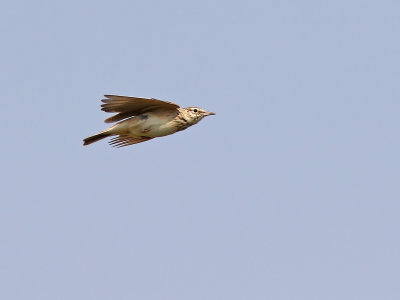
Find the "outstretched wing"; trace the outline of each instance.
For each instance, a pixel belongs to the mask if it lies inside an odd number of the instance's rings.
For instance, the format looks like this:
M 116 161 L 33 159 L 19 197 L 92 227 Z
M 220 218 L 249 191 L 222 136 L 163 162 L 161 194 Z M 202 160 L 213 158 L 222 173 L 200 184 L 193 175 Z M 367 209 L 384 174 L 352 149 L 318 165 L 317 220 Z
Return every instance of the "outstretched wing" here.
M 158 109 L 176 109 L 180 107 L 177 104 L 152 98 L 143 98 L 122 96 L 112 95 L 105 95 L 106 99 L 101 100 L 104 104 L 101 105 L 103 111 L 113 113 L 113 112 L 117 113 L 117 114 L 105 120 L 106 123 L 110 123 L 118 121 L 141 114 L 150 111 Z

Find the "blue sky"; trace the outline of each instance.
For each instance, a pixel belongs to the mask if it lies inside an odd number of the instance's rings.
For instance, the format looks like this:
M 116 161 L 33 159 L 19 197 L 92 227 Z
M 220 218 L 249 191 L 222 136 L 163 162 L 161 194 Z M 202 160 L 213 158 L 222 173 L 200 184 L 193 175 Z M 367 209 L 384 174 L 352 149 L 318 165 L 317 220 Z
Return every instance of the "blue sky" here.
M 0 80 L 2 88 L 2 125 L 0 213 L 0 295 L 2 299 L 280 299 L 396 299 L 400 293 L 399 183 L 400 37 L 399 1 L 121 1 L 6 1 L 0 5 L 1 48 L 0 53 Z M 186 106 L 199 106 L 217 114 L 180 133 L 122 149 L 110 148 L 105 140 L 83 148 L 82 139 L 105 128 L 103 121 L 108 116 L 100 110 L 100 100 L 105 93 L 165 99 Z

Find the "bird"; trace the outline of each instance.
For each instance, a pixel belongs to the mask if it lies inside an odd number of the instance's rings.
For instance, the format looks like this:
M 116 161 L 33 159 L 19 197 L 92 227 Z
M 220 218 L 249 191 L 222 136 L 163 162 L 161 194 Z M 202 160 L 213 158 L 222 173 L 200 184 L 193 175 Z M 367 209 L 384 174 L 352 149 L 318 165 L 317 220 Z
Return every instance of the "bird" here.
M 106 119 L 104 123 L 110 123 L 119 122 L 112 126 L 92 136 L 88 137 L 83 140 L 83 145 L 86 146 L 110 136 L 114 137 L 108 143 L 114 147 L 122 147 L 148 141 L 154 138 L 165 136 L 184 130 L 191 126 L 196 124 L 206 116 L 215 115 L 215 113 L 207 111 L 198 107 L 191 107 L 181 108 L 179 105 L 172 102 L 160 100 L 153 98 L 146 98 L 112 95 L 104 95 L 105 99 L 100 100 L 104 103 L 101 106 L 103 111 L 116 114 Z

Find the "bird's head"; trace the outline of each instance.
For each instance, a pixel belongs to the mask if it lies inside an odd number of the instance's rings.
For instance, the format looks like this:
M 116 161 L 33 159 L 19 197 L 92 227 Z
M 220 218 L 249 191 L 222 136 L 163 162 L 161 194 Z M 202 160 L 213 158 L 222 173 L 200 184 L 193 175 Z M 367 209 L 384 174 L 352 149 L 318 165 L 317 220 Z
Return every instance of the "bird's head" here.
M 215 115 L 215 113 L 206 111 L 206 110 L 196 107 L 186 107 L 188 108 L 184 108 L 186 117 L 190 119 L 190 121 L 194 124 L 198 122 L 205 117 L 211 115 Z

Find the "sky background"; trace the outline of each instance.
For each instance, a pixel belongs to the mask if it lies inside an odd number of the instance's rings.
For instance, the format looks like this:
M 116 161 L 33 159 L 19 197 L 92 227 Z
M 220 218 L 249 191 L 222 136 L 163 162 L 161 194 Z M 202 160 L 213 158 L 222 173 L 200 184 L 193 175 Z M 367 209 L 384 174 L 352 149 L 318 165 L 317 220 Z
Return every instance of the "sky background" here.
M 399 299 L 400 291 L 400 185 L 399 141 L 400 81 L 400 1 L 208 1 L 41 1 L 6 1 L 0 3 L 0 62 L 1 108 L 0 271 L 0 298 L 9 300 L 102 299 L 242 300 Z M 82 139 L 108 127 L 102 121 L 109 116 L 100 110 L 100 100 L 105 93 L 165 99 L 186 106 L 198 106 L 217 113 L 183 132 L 117 150 L 104 141 L 82 147 Z

